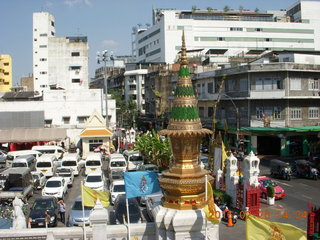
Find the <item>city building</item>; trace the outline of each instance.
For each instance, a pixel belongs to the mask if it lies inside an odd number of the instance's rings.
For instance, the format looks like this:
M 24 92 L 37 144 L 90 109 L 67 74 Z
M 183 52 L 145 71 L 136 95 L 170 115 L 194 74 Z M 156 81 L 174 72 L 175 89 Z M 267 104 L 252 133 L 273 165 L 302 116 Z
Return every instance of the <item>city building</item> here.
M 40 93 L 44 90 L 53 89 L 83 89 L 88 88 L 88 44 L 87 37 L 82 36 L 55 37 L 55 21 L 54 16 L 47 12 L 37 12 L 33 14 L 33 63 L 34 85 L 34 90 Z
M 7 92 L 11 91 L 12 83 L 12 60 L 10 55 L 2 54 L 0 54 L 0 92 Z
M 199 10 L 195 9 L 191 10 L 153 9 L 153 24 L 147 28 L 133 28 L 133 51 L 136 55 L 137 62 L 163 62 L 171 64 L 177 61 L 180 48 L 179 42 L 181 37 L 181 30 L 185 31 L 189 58 L 195 57 L 200 58 L 203 64 L 212 64 L 218 67 L 223 64 L 230 62 L 233 58 L 237 58 L 246 55 L 252 58 L 266 50 L 274 50 L 278 51 L 285 50 L 317 51 L 320 50 L 320 31 L 319 27 L 320 19 L 318 12 L 320 5 L 320 1 L 299 1 L 287 10 L 271 11 L 264 12 L 244 10 Z
M 318 141 L 318 134 L 320 127 L 320 52 L 308 52 L 272 51 L 264 55 L 259 59 L 247 64 L 242 64 L 235 67 L 227 67 L 223 69 L 195 74 L 193 79 L 199 101 L 198 106 L 203 125 L 207 127 L 212 127 L 214 111 L 214 100 L 218 100 L 219 92 L 219 86 L 223 84 L 220 101 L 217 105 L 216 120 L 221 131 L 226 131 L 234 136 L 230 143 L 233 147 L 242 146 L 247 152 L 252 150 L 261 154 L 270 154 L 286 156 L 295 155 L 307 155 Z
M 34 91 L 34 84 L 33 75 L 32 73 L 30 74 L 26 77 L 22 77 L 21 79 L 21 83 L 20 84 L 23 88 L 24 89 L 26 90 L 24 91 Z

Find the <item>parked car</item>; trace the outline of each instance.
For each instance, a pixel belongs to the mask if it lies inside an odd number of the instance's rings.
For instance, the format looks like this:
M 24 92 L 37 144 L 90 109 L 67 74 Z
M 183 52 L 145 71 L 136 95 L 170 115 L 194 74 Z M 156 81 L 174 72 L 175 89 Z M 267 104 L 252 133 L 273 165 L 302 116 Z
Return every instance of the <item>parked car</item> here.
M 311 178 L 315 180 L 317 180 L 318 176 L 318 171 L 315 167 L 314 163 L 309 161 L 303 160 L 296 160 L 294 164 L 293 169 L 296 175 L 300 177 L 304 177 Z
M 109 184 L 110 184 L 114 181 L 119 180 L 123 180 L 124 178 L 124 171 L 120 170 L 112 170 L 109 174 Z
M 42 189 L 45 185 L 46 181 L 46 177 L 42 172 L 38 172 L 34 171 L 30 173 L 32 174 L 34 181 L 34 188 L 38 189 Z
M 149 195 L 142 196 L 138 198 L 137 198 L 140 204 L 140 205 L 145 206 L 148 199 L 151 198 L 156 198 L 161 200 L 162 196 L 163 198 L 163 194 L 162 190 L 161 190 L 157 192 Z
M 7 152 L 6 152 L 2 150 L 0 150 L 0 168 L 6 167 Z
M 100 153 L 96 153 L 90 152 L 87 156 L 85 162 L 85 175 L 87 175 L 91 172 L 102 172 L 102 158 Z
M 159 169 L 157 165 L 151 164 L 144 164 L 146 165 L 141 165 L 139 168 L 140 171 L 151 171 L 157 173 L 159 173 Z
M 68 167 L 58 167 L 56 170 L 56 175 L 59 176 L 63 177 L 65 180 L 68 186 L 71 187 L 73 185 L 74 177 L 73 169 Z
M 126 199 L 125 195 L 119 195 L 116 199 L 114 205 L 114 209 L 116 221 L 116 224 L 124 224 L 124 221 L 128 223 L 128 218 L 126 206 Z M 129 215 L 130 223 L 141 223 L 142 219 L 142 216 L 139 204 L 136 198 L 130 198 L 129 200 L 128 198 L 129 211 Z
M 81 169 L 81 167 L 79 163 L 80 161 L 80 156 L 76 153 L 65 153 L 62 159 L 61 166 L 64 167 L 68 167 L 72 168 L 75 176 L 78 176 Z
M 113 170 L 119 170 L 126 171 L 127 169 L 127 163 L 123 155 L 121 154 L 110 154 L 108 157 L 108 171 L 111 172 Z
M 57 226 L 57 217 L 58 213 L 57 200 L 56 198 L 51 196 L 52 197 L 43 197 L 35 199 L 35 200 L 30 210 L 29 216 L 31 227 L 45 227 L 45 211 L 48 211 L 50 216 L 51 216 L 50 221 L 48 224 L 49 227 L 53 227 Z
M 83 213 L 82 200 L 81 196 L 78 196 L 72 205 L 69 215 L 68 219 L 67 224 L 68 227 L 77 226 L 83 226 L 84 224 L 89 227 L 90 223 L 89 217 L 93 207 L 84 206 L 84 219 L 83 217 Z
M 123 155 L 125 158 L 127 162 L 127 170 L 129 171 L 138 170 L 140 167 L 144 162 L 142 156 L 141 156 L 139 151 L 124 150 Z
M 291 179 L 292 171 L 292 167 L 287 163 L 277 159 L 272 159 L 270 163 L 270 172 L 272 176 L 280 177 L 283 179 L 289 180 Z
M 282 199 L 286 194 L 284 191 L 284 189 L 278 185 L 271 179 L 265 176 L 261 176 L 257 178 L 260 184 L 260 188 L 261 196 L 262 198 L 267 199 L 267 187 L 270 185 L 274 187 L 275 191 L 275 196 L 274 194 L 275 199 Z
M 104 174 L 100 172 L 95 173 L 94 171 L 93 173 L 89 173 L 85 179 L 84 184 L 84 186 L 86 186 L 92 189 L 96 190 L 105 191 L 106 189 L 106 185 L 105 187 L 106 182 L 105 181 Z
M 50 145 L 43 145 L 39 146 L 34 146 L 33 145 L 32 150 L 38 151 L 44 154 L 53 154 L 55 155 L 57 159 L 61 159 L 66 151 L 62 147 L 58 146 Z
M 151 220 L 153 220 L 152 208 L 153 210 L 157 205 L 161 204 L 162 199 L 163 195 L 159 194 L 158 195 L 150 196 L 147 198 L 145 202 L 146 208 L 147 213 Z
M 118 195 L 124 195 L 125 193 L 125 187 L 124 180 L 115 180 L 117 181 L 113 181 L 110 186 L 111 203 L 111 204 L 115 204 L 114 203 Z
M 33 150 L 19 150 L 17 151 L 12 151 L 7 153 L 7 157 L 6 164 L 7 167 L 11 167 L 14 159 L 20 156 L 33 155 L 38 161 L 38 159 L 42 154 L 41 152 Z
M 48 179 L 46 184 L 43 190 L 42 191 L 42 196 L 53 196 L 59 199 L 63 199 L 66 194 L 67 194 L 67 190 L 68 188 L 67 183 L 63 177 L 56 176 Z

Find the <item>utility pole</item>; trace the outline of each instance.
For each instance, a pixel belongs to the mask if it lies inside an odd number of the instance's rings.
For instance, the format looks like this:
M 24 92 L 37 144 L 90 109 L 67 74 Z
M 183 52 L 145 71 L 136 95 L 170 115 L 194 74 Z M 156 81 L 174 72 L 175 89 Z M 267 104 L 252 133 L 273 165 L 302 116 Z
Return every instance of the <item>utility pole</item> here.
M 109 124 L 108 107 L 108 94 L 107 77 L 106 64 L 108 60 L 109 57 L 107 53 L 109 52 L 107 50 L 103 50 L 101 54 L 99 53 L 101 52 L 97 52 L 97 62 L 99 65 L 102 60 L 104 63 L 104 72 L 103 70 L 104 82 L 105 93 L 106 99 L 105 97 L 106 111 L 106 128 L 109 128 Z

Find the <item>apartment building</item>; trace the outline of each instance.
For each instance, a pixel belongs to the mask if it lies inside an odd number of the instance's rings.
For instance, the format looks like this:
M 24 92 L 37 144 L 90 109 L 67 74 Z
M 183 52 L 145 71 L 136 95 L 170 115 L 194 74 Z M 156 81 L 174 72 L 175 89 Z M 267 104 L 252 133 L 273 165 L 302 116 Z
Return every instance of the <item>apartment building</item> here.
M 177 10 L 153 9 L 153 25 L 146 29 L 134 28 L 134 47 L 133 52 L 136 54 L 137 62 L 157 62 L 174 63 L 178 58 L 178 53 L 180 49 L 181 30 L 185 30 L 187 49 L 194 52 L 192 54 L 188 54 L 189 58 L 196 56 L 202 59 L 202 63 L 221 65 L 229 62 L 231 58 L 241 56 L 245 54 L 249 55 L 253 58 L 258 54 L 266 50 L 294 50 L 309 51 L 320 50 L 320 31 L 319 27 L 320 19 L 318 12 L 320 5 L 320 1 L 299 1 L 287 10 L 271 11 L 263 12 L 244 10 L 235 11 L 231 10 L 227 11 L 221 10 Z
M 246 149 L 256 151 L 260 154 L 271 154 L 287 156 L 295 154 L 306 155 L 314 142 L 318 141 L 317 135 L 320 130 L 320 52 L 307 52 L 301 53 L 285 51 L 278 52 L 272 51 L 264 55 L 254 62 L 203 73 L 196 74 L 193 79 L 198 97 L 199 114 L 205 127 L 212 127 L 214 104 L 213 100 L 218 99 L 219 85 L 223 82 L 221 99 L 217 106 L 217 113 L 216 118 L 220 130 L 224 131 L 225 126 L 228 126 L 228 132 L 233 134 L 233 144 L 242 143 Z
M 33 63 L 34 85 L 34 90 L 40 93 L 44 90 L 53 89 L 81 89 L 88 88 L 88 44 L 87 37 L 82 36 L 55 37 L 55 20 L 54 16 L 47 12 L 37 12 L 33 14 Z
M 0 54 L 0 92 L 7 92 L 11 91 L 12 83 L 12 60 L 10 55 L 4 54 Z

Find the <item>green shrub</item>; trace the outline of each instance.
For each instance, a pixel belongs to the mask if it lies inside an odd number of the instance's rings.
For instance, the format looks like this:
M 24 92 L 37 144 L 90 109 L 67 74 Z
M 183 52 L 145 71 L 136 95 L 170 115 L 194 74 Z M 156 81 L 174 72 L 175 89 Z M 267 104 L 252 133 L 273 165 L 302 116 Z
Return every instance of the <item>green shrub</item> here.
M 267 196 L 272 198 L 273 196 L 274 198 L 275 191 L 274 187 L 269 185 L 268 187 L 267 185 Z
M 225 204 L 230 205 L 232 204 L 232 200 L 231 196 L 230 196 L 224 192 L 216 189 L 213 189 L 213 194 L 215 198 L 216 196 L 220 197 L 222 203 L 227 203 Z

